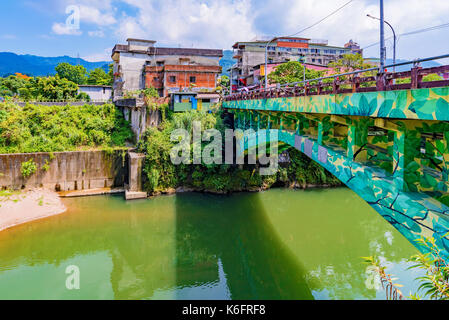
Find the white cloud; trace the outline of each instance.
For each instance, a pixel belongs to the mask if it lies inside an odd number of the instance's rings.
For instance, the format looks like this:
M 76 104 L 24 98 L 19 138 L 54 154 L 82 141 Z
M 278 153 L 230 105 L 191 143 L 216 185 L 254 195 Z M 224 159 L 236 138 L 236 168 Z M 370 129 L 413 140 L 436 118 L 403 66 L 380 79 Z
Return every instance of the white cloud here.
M 102 52 L 95 53 L 81 57 L 85 60 L 92 62 L 107 61 L 111 61 L 111 53 L 113 48 L 112 47 L 106 49 Z
M 251 4 L 249 0 L 212 0 L 205 2 L 190 0 L 166 0 L 162 2 L 154 1 L 122 0 L 128 4 L 138 9 L 138 13 L 135 17 L 125 16 L 120 19 L 117 34 L 122 39 L 129 37 L 139 37 L 159 40 L 168 45 L 176 45 L 215 48 L 229 48 L 237 39 L 248 39 L 256 35 L 251 22 Z
M 0 36 L 1 39 L 9 40 L 13 40 L 17 38 L 17 36 L 12 34 L 4 34 Z
M 299 1 L 277 0 L 265 0 L 263 4 L 258 1 L 254 0 L 253 7 L 255 18 L 254 23 L 257 29 L 267 34 L 283 35 L 294 33 L 318 21 L 347 2 L 347 0 L 303 0 Z M 358 42 L 364 47 L 379 41 L 379 22 L 365 16 L 369 14 L 379 17 L 379 1 L 369 0 L 359 0 L 353 2 L 343 9 L 323 22 L 300 35 L 305 37 L 329 39 L 330 44 L 341 46 L 351 38 Z M 397 34 L 449 22 L 449 0 L 390 0 L 385 2 L 385 17 L 394 27 Z M 401 58 L 410 58 L 430 56 L 437 51 L 441 53 L 449 51 L 449 44 L 443 44 L 443 39 L 447 38 L 448 29 L 400 39 L 398 43 L 398 53 Z M 378 46 L 366 50 L 366 55 L 374 56 L 378 54 Z M 388 54 L 391 59 L 392 41 L 388 41 Z M 385 31 L 388 38 L 392 33 L 387 25 Z
M 116 19 L 115 19 L 113 10 L 109 9 L 110 10 L 100 11 L 105 7 L 100 5 L 100 9 L 92 5 L 80 5 L 80 17 L 81 23 L 83 22 L 90 23 L 101 26 L 107 26 L 116 23 Z
M 95 31 L 88 31 L 88 35 L 91 37 L 96 37 L 103 38 L 105 35 L 103 31 L 101 30 L 97 30 Z
M 183 0 L 41 0 L 45 1 L 55 1 L 55 9 L 63 13 L 67 5 L 75 4 L 80 7 L 82 31 L 85 24 L 97 26 L 99 31 L 86 32 L 90 37 L 102 37 L 106 31 L 111 31 L 122 41 L 129 37 L 136 37 L 157 40 L 159 45 L 231 49 L 233 42 L 249 40 L 258 35 L 286 35 L 294 33 L 316 22 L 349 0 Z M 300 35 L 305 37 L 328 39 L 331 45 L 341 46 L 350 39 L 357 41 L 364 47 L 377 42 L 379 38 L 379 22 L 366 17 L 366 14 L 379 15 L 378 0 L 357 0 L 323 22 Z M 385 2 L 385 17 L 395 28 L 398 34 L 449 22 L 449 0 L 390 0 Z M 449 52 L 449 43 L 446 38 L 449 28 L 407 37 L 401 37 L 398 42 L 398 58 L 409 59 L 440 54 Z M 53 32 L 57 34 L 81 34 L 65 28 L 64 24 L 53 24 Z M 377 56 L 379 50 L 377 45 L 365 50 L 365 56 Z M 388 57 L 392 57 L 392 40 L 387 41 Z M 391 36 L 391 31 L 386 27 L 386 35 Z M 123 11 L 119 11 L 118 3 Z
M 54 23 L 52 27 L 53 34 L 54 33 L 58 35 L 78 35 L 76 36 L 82 35 L 82 31 L 72 28 L 68 26 L 64 23 Z

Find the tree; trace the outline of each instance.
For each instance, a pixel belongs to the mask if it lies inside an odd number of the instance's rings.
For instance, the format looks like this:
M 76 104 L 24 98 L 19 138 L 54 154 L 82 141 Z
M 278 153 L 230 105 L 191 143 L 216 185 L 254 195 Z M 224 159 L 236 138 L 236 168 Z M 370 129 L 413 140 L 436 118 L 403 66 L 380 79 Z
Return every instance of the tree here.
M 304 73 L 304 68 L 303 64 L 297 61 L 289 61 L 291 62 L 284 63 L 276 67 L 276 69 L 268 75 L 268 79 L 270 84 L 284 84 L 303 81 Z M 323 76 L 324 72 L 305 68 L 305 76 L 306 80 L 314 79 L 319 78 Z
M 60 79 L 66 79 L 79 85 L 86 84 L 87 82 L 87 71 L 85 67 L 80 65 L 75 66 L 68 63 L 61 63 L 57 65 L 55 69 Z
M 14 75 L 11 75 L 6 78 L 0 78 L 0 90 L 5 93 L 11 93 L 7 95 L 16 95 L 19 93 L 19 89 L 22 88 L 26 87 L 29 81 L 22 78 Z
M 91 85 L 111 85 L 111 80 L 110 75 L 105 72 L 102 68 L 96 68 L 89 73 L 89 77 L 88 78 L 87 83 Z
M 354 71 L 357 70 L 362 70 L 371 68 L 376 66 L 365 62 L 361 54 L 344 54 L 341 59 L 338 60 L 330 63 L 329 64 L 328 66 L 334 69 L 336 74 Z
M 40 77 L 33 81 L 30 85 L 33 96 L 39 99 L 58 100 L 66 100 L 73 99 L 77 96 L 78 92 L 78 85 L 75 83 L 64 78 L 65 79 L 60 78 L 59 75 L 54 76 L 46 77 Z
M 216 91 L 221 93 L 224 89 L 229 90 L 230 84 L 230 78 L 224 74 L 217 79 L 217 84 Z

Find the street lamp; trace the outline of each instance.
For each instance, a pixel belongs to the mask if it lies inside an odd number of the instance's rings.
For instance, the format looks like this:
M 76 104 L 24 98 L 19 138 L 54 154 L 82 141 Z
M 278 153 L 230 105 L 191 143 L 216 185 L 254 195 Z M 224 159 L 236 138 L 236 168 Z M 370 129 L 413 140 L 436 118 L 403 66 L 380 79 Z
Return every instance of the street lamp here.
M 396 34 L 394 29 L 390 23 L 385 20 L 384 19 L 385 24 L 387 24 L 391 29 L 393 33 L 394 41 L 393 58 L 393 64 L 395 65 L 396 63 Z M 369 14 L 367 14 L 367 17 L 377 20 L 382 20 Z M 393 72 L 395 72 L 395 66 L 393 68 Z
M 267 72 L 268 64 L 268 47 L 271 43 L 277 39 L 276 37 L 274 38 L 273 38 L 266 44 L 265 49 L 265 71 L 264 69 L 265 77 L 265 90 L 267 90 L 268 82 L 268 76 Z

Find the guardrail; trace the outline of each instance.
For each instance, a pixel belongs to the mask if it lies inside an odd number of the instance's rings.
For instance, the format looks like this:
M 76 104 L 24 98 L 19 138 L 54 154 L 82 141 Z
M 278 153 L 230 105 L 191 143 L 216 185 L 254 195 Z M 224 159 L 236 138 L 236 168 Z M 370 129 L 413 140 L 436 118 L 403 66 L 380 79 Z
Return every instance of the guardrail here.
M 385 70 L 381 70 L 378 67 L 355 71 L 298 82 L 289 83 L 266 89 L 262 88 L 238 93 L 224 97 L 224 101 L 261 99 L 300 96 L 319 95 L 345 93 L 384 91 L 439 87 L 449 86 L 449 80 L 432 81 L 426 82 L 422 81 L 423 77 L 430 74 L 445 74 L 449 73 L 449 65 L 429 68 L 421 68 L 418 63 L 449 58 L 449 54 L 446 55 L 438 56 L 385 66 Z M 415 65 L 410 71 L 391 73 L 385 71 L 389 68 L 411 64 Z M 411 79 L 409 83 L 396 84 L 395 79 L 407 79 Z M 369 75 L 365 73 L 373 73 L 377 73 Z

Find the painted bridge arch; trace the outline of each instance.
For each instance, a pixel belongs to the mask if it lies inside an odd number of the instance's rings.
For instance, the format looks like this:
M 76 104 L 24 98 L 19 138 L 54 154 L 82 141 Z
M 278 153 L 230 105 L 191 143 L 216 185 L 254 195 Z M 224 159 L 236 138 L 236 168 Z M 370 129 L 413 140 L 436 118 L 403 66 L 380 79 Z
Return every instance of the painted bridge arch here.
M 379 168 L 368 166 L 350 159 L 342 149 L 321 145 L 318 140 L 308 136 L 304 136 L 288 130 L 274 129 L 265 129 L 246 134 L 240 141 L 240 152 L 244 153 L 259 146 L 259 144 L 266 144 L 275 139 L 275 143 L 284 143 L 298 150 L 330 172 L 365 201 L 386 220 L 419 249 L 424 250 L 418 245 L 417 240 L 423 237 L 429 238 L 433 237 L 441 251 L 442 256 L 447 260 L 449 259 L 449 207 L 429 196 L 422 193 L 404 191 L 400 182 L 392 175 Z

